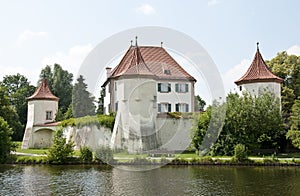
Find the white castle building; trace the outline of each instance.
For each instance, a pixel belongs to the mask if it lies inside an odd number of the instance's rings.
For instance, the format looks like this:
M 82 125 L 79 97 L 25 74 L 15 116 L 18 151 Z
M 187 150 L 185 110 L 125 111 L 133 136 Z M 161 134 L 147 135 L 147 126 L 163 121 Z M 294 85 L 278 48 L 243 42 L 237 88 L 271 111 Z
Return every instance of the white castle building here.
M 59 98 L 53 95 L 49 88 L 49 87 L 45 78 L 43 78 L 39 86 L 36 90 L 33 95 L 27 98 L 28 102 L 28 107 L 27 122 L 25 132 L 23 139 L 22 146 L 23 149 L 32 148 L 44 148 L 48 147 L 52 145 L 52 137 L 53 131 L 55 131 L 58 124 L 55 121 L 56 114 L 58 110 L 58 104 Z
M 239 92 L 243 93 L 242 92 L 244 91 L 248 92 L 251 96 L 255 96 L 256 97 L 266 92 L 268 92 L 272 94 L 280 100 L 281 100 L 281 82 L 284 80 L 279 77 L 275 75 L 270 71 L 262 57 L 260 53 L 258 45 L 260 43 L 257 43 L 257 50 L 253 60 L 250 66 L 247 71 L 241 78 L 234 82 L 238 86 Z
M 138 46 L 137 41 L 135 45 L 129 48 L 120 62 L 113 70 L 107 67 L 107 78 L 102 87 L 105 91 L 104 104 L 104 109 L 105 113 L 116 112 L 116 120 L 111 141 L 111 147 L 116 148 L 126 148 L 129 152 L 133 152 L 158 148 L 160 144 L 157 134 L 160 130 L 157 121 L 157 114 L 168 112 L 194 112 L 194 85 L 196 80 L 179 65 L 168 53 L 163 47 L 147 46 Z

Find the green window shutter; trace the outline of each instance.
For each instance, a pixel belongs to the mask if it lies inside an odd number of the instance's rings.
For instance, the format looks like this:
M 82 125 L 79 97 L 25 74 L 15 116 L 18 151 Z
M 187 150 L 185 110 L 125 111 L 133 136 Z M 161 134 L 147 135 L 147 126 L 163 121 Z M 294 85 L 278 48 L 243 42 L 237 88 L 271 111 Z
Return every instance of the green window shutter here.
M 186 104 L 186 110 L 184 111 L 189 112 L 189 106 L 190 105 Z
M 175 84 L 175 91 L 178 92 L 179 92 L 179 84 Z
M 168 104 L 168 112 L 171 112 L 171 104 Z
M 179 104 L 175 104 L 176 110 L 176 112 L 179 112 Z
M 168 92 L 171 92 L 171 84 L 168 84 Z
M 161 83 L 158 83 L 158 92 L 161 92 Z
M 161 104 L 158 104 L 158 112 L 161 112 Z

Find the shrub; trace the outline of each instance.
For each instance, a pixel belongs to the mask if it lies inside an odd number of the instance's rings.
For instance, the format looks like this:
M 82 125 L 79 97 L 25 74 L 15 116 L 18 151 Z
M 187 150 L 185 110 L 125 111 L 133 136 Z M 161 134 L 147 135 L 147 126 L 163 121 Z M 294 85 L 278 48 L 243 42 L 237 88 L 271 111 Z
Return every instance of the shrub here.
M 243 161 L 247 159 L 247 154 L 246 150 L 245 145 L 241 144 L 237 144 L 234 149 L 234 158 L 238 160 L 239 161 Z
M 92 152 L 88 147 L 84 146 L 85 147 L 80 147 L 80 157 L 81 161 L 86 162 L 91 162 L 93 159 L 93 154 Z
M 55 133 L 53 139 L 53 144 L 48 153 L 48 160 L 53 163 L 61 164 L 66 162 L 69 156 L 70 156 L 73 154 L 74 150 L 73 151 L 74 144 L 73 142 L 69 140 L 67 144 L 66 139 L 63 134 L 63 128 L 61 127 L 59 127 L 57 131 Z
M 109 146 L 100 146 L 102 147 L 98 147 L 95 152 L 95 159 L 102 162 L 107 163 L 111 163 L 113 160 L 113 152 L 110 148 Z
M 11 149 L 12 151 L 12 146 L 11 137 L 12 133 L 11 129 L 6 121 L 1 117 L 0 118 L 0 153 L 0 163 L 4 163 L 9 157 Z

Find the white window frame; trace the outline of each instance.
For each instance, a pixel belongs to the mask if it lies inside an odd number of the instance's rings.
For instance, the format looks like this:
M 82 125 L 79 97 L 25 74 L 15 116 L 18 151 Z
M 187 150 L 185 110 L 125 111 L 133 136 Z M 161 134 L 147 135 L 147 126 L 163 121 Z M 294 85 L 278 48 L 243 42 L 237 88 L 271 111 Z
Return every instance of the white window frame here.
M 175 86 L 175 91 L 179 93 L 187 93 L 189 90 L 189 84 L 185 83 L 176 83 Z
M 158 103 L 158 113 L 162 113 L 171 112 L 172 108 L 170 107 L 172 107 L 170 103 Z
M 189 112 L 189 104 L 185 103 L 177 103 L 176 105 L 175 103 L 175 108 L 176 112 Z
M 46 111 L 46 120 L 53 120 L 53 112 L 51 111 Z

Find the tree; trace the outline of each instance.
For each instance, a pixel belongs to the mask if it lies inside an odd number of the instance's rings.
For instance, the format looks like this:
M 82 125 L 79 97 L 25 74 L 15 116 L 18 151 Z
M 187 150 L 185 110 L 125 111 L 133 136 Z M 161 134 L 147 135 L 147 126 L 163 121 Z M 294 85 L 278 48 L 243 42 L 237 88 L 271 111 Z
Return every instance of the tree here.
M 195 105 L 194 103 L 195 107 L 195 111 L 204 111 L 204 106 L 205 108 L 206 102 L 198 95 L 196 95 L 194 101 L 195 99 Z
M 280 112 L 279 101 L 269 94 L 265 94 L 256 98 L 253 97 L 248 94 L 244 94 L 242 97 L 232 93 L 227 96 L 226 103 L 217 106 L 216 110 L 221 110 L 223 106 L 227 106 L 226 113 L 225 123 L 216 143 L 211 147 L 211 154 L 216 155 L 233 155 L 235 146 L 240 143 L 244 145 L 247 149 L 252 150 L 258 148 L 279 148 L 280 141 L 284 135 L 284 130 L 283 123 Z M 192 138 L 201 138 L 195 141 L 199 144 L 195 144 L 194 140 L 192 140 L 195 147 L 199 146 L 205 132 L 206 135 L 209 117 L 209 112 L 206 114 L 201 114 L 199 120 L 197 129 L 192 132 Z M 209 122 L 209 127 L 213 123 Z
M 68 72 L 68 71 L 62 69 L 62 67 L 58 64 L 54 64 L 54 67 L 52 71 L 51 66 L 47 65 L 44 69 L 43 68 L 40 74 L 40 82 L 43 77 L 45 77 L 48 83 L 49 87 L 54 95 L 60 98 L 59 103 L 59 109 L 57 117 L 56 121 L 57 120 L 63 120 L 66 112 L 72 100 L 72 91 L 73 87 L 72 83 L 73 79 L 73 74 Z
M 0 151 L 0 163 L 6 163 L 4 162 L 8 160 L 7 159 L 10 153 L 12 146 L 11 138 L 12 132 L 10 128 L 9 127 L 8 123 L 0 116 Z
M 34 93 L 35 89 L 35 87 L 31 85 L 30 84 L 25 76 L 21 75 L 19 73 L 15 75 L 9 75 L 4 77 L 2 82 L 0 84 L 2 86 L 5 88 L 6 94 L 8 96 L 10 103 L 15 109 L 19 117 L 20 122 L 24 128 L 27 121 L 27 102 L 26 98 L 30 96 Z
M 105 92 L 105 88 L 104 88 L 102 90 L 101 88 L 100 94 L 100 98 L 99 96 L 98 101 L 97 104 L 98 102 L 98 107 L 96 113 L 99 114 L 104 114 L 104 102 Z
M 66 162 L 68 157 L 72 155 L 74 151 L 73 149 L 74 145 L 74 144 L 70 139 L 67 144 L 66 139 L 63 134 L 63 128 L 61 127 L 59 127 L 55 133 L 53 139 L 53 144 L 51 148 L 49 149 L 48 154 L 48 160 L 53 163 L 56 163 L 61 164 Z
M 300 99 L 297 100 L 296 99 L 292 107 L 292 114 L 290 118 L 291 124 L 291 128 L 288 132 L 286 136 L 286 138 L 290 140 L 293 146 L 300 149 Z
M 9 97 L 8 99 L 7 93 L 5 87 L 1 87 L 0 85 L 0 117 L 2 117 L 8 124 L 12 130 L 13 133 L 12 138 L 14 140 L 18 141 L 22 140 L 23 133 L 24 129 L 21 124 L 19 120 L 19 117 L 14 108 L 10 104 Z
M 95 111 L 94 98 L 87 90 L 87 84 L 84 83 L 84 79 L 82 75 L 79 75 L 81 76 L 77 79 L 77 83 L 75 83 L 73 90 L 72 97 L 73 113 L 74 117 L 82 117 L 88 115 L 93 116 L 91 115 L 95 115 Z

